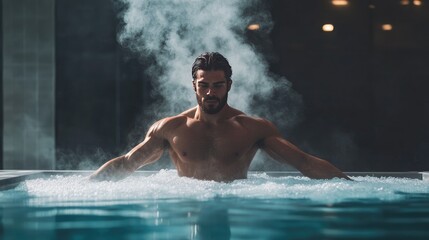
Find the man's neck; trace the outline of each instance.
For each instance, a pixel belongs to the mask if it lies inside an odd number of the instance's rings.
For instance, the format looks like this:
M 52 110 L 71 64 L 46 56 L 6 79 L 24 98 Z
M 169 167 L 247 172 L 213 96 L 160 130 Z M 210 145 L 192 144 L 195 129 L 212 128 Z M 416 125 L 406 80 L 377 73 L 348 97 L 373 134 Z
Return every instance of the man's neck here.
M 218 113 L 212 114 L 205 113 L 201 108 L 200 106 L 197 106 L 196 112 L 195 113 L 194 118 L 201 121 L 206 122 L 213 124 L 217 124 L 218 122 L 223 120 L 227 118 L 228 113 L 230 109 L 230 105 L 226 104 L 225 105 Z

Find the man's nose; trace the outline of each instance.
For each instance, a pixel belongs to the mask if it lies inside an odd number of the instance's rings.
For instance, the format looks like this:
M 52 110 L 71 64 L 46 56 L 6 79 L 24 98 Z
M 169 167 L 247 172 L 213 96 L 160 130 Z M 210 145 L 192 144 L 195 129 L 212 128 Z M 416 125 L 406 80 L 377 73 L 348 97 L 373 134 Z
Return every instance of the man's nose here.
M 207 95 L 212 96 L 210 95 L 215 95 L 215 93 L 216 93 L 214 89 L 210 87 L 207 92 Z

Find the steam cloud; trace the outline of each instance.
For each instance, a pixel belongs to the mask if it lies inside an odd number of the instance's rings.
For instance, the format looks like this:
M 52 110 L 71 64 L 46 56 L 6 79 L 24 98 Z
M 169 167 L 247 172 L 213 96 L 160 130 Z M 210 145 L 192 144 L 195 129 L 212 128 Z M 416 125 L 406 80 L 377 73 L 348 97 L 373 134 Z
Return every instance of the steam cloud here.
M 268 72 L 268 65 L 263 56 L 256 51 L 252 46 L 246 43 L 243 36 L 246 28 L 252 21 L 256 21 L 268 30 L 272 25 L 270 13 L 266 9 L 260 8 L 258 12 L 250 13 L 243 12 L 262 4 L 257 1 L 196 1 L 171 0 L 163 1 L 121 0 L 126 5 L 122 14 L 124 25 L 118 37 L 121 44 L 141 54 L 145 60 L 150 58 L 153 62 L 152 67 L 148 70 L 155 84 L 156 91 L 164 98 L 166 104 L 156 106 L 159 117 L 173 115 L 196 104 L 194 93 L 191 86 L 191 66 L 194 60 L 200 53 L 210 51 L 218 51 L 227 57 L 233 69 L 233 87 L 229 96 L 229 103 L 247 113 L 259 115 L 265 115 L 260 108 L 250 107 L 255 97 L 261 101 L 272 97 L 273 90 L 280 88 L 287 91 L 278 94 L 290 94 L 296 97 L 296 93 L 291 93 L 290 83 L 283 79 L 276 79 Z
M 269 11 L 262 1 L 216 0 L 211 1 L 181 0 L 146 1 L 142 0 L 120 0 L 123 6 L 120 16 L 123 21 L 123 27 L 118 35 L 119 42 L 124 46 L 141 55 L 143 61 L 149 62 L 150 68 L 146 70 L 154 84 L 155 94 L 163 99 L 161 103 L 154 104 L 150 110 L 145 110 L 145 121 L 151 121 L 176 114 L 196 105 L 195 95 L 191 83 L 191 66 L 196 57 L 204 52 L 217 51 L 224 55 L 230 62 L 233 72 L 233 85 L 229 95 L 228 104 L 249 114 L 264 117 L 274 122 L 282 130 L 295 124 L 298 120 L 302 102 L 300 96 L 292 90 L 290 82 L 269 72 L 268 64 L 263 55 L 256 50 L 246 39 L 246 28 L 249 24 L 258 23 L 267 36 L 273 25 Z

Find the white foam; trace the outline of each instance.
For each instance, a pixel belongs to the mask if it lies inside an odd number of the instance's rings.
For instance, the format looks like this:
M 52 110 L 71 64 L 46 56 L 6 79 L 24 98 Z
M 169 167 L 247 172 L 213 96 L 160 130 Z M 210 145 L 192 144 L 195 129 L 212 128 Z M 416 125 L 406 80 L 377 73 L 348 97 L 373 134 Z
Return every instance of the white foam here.
M 248 179 L 234 181 L 230 183 L 197 180 L 178 176 L 176 170 L 161 170 L 160 172 L 150 176 L 143 176 L 133 175 L 118 182 L 105 181 L 101 182 L 92 182 L 86 177 L 78 175 L 66 176 L 54 176 L 26 181 L 19 188 L 25 189 L 30 196 L 39 198 L 62 201 L 136 200 L 149 199 L 191 199 L 204 200 L 216 197 L 267 198 L 306 199 L 327 202 L 336 202 L 355 199 L 369 199 L 392 200 L 405 196 L 397 193 L 429 193 L 429 183 L 415 179 L 398 178 L 354 177 L 355 182 L 340 179 L 326 180 L 312 180 L 305 177 L 272 177 L 265 174 L 250 174 Z

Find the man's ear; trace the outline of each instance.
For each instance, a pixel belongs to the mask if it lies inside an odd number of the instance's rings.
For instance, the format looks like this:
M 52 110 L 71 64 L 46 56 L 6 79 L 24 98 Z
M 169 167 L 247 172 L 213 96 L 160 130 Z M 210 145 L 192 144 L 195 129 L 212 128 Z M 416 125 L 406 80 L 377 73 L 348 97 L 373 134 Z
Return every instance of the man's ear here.
M 232 81 L 230 78 L 227 82 L 227 87 L 228 93 L 230 90 L 232 85 Z
M 195 92 L 196 92 L 196 87 L 195 80 L 192 80 L 193 87 Z

